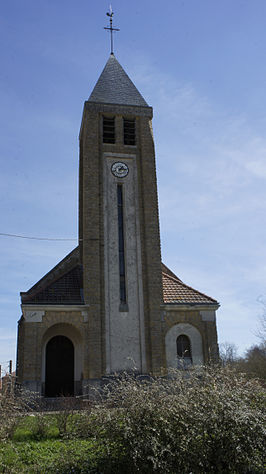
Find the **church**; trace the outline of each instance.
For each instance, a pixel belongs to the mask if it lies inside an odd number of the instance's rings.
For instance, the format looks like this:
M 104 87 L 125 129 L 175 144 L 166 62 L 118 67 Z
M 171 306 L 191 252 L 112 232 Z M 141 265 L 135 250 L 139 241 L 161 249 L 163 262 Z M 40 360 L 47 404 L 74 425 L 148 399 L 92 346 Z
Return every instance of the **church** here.
M 21 293 L 22 315 L 18 323 L 17 380 L 22 386 L 45 397 L 88 395 L 93 387 L 99 387 L 109 377 L 125 371 L 148 376 L 165 375 L 172 368 L 187 368 L 192 365 L 200 365 L 216 359 L 218 355 L 216 320 L 217 301 L 182 282 L 161 260 L 155 156 L 152 126 L 153 109 L 146 102 L 112 52 L 89 98 L 84 105 L 80 132 L 79 179 L 79 245 L 30 289 Z

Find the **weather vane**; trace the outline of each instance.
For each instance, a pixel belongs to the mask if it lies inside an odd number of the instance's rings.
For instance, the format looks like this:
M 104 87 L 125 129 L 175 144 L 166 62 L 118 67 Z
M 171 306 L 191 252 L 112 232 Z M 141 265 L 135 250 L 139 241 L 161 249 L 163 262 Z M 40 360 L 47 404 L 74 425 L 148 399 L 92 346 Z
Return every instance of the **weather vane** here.
M 111 39 L 111 52 L 112 56 L 114 54 L 113 49 L 113 32 L 115 31 L 119 31 L 121 30 L 117 28 L 113 28 L 112 21 L 114 20 L 112 20 L 114 13 L 112 9 L 112 7 L 110 4 L 109 10 L 110 11 L 105 14 L 109 17 L 110 22 L 110 26 L 108 27 L 104 27 L 105 30 L 109 30 L 110 31 Z

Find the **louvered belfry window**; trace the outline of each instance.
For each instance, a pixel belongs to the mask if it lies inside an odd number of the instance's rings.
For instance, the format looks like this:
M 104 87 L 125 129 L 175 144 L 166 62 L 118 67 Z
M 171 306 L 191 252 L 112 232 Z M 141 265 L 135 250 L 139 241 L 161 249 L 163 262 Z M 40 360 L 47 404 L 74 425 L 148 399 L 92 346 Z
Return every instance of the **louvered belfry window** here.
M 133 147 L 136 143 L 135 123 L 135 119 L 128 119 L 124 118 L 124 144 L 127 145 L 133 145 Z
M 181 335 L 177 338 L 176 342 L 177 350 L 177 356 L 186 360 L 189 359 L 192 363 L 191 348 L 190 341 L 187 335 Z
M 114 144 L 115 142 L 115 117 L 109 117 L 103 116 L 103 143 L 109 143 Z

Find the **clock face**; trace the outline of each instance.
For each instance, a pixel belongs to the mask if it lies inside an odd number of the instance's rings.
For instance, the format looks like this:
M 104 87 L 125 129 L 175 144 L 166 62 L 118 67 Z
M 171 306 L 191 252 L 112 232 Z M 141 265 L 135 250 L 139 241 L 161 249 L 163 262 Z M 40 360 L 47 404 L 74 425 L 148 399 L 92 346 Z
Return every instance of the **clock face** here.
M 126 163 L 120 162 L 116 162 L 112 164 L 111 169 L 111 171 L 115 177 L 123 178 L 128 175 L 129 169 Z

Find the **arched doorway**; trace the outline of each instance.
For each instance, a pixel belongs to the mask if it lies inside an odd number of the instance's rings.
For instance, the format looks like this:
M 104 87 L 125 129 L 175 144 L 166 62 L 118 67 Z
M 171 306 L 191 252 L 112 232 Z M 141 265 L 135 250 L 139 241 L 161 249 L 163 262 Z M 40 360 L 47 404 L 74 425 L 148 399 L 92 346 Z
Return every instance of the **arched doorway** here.
M 45 397 L 74 396 L 74 346 L 70 339 L 65 336 L 59 335 L 51 338 L 46 345 L 45 384 Z

